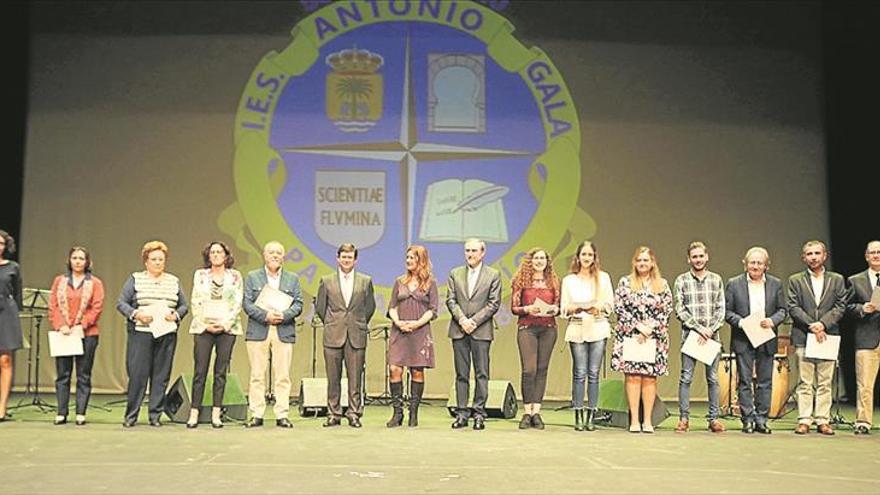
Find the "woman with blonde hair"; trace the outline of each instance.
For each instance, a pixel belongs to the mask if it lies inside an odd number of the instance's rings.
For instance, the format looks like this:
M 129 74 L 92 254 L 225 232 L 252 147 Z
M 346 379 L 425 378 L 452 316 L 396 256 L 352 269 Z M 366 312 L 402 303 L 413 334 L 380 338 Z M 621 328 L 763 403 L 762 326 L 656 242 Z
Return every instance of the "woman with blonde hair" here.
M 630 432 L 654 433 L 651 417 L 656 393 L 656 378 L 668 374 L 668 320 L 673 308 L 672 294 L 667 281 L 662 278 L 654 253 L 649 247 L 639 246 L 633 255 L 631 273 L 620 279 L 615 294 L 615 308 L 618 318 L 612 358 L 612 369 L 624 373 L 626 394 L 630 413 Z M 656 347 L 654 362 L 630 361 L 624 360 L 624 347 L 626 339 L 635 339 L 635 343 L 643 344 L 652 339 Z M 639 424 L 639 405 L 641 401 L 644 414 L 642 425 Z
M 545 391 L 549 363 L 557 337 L 557 329 L 555 317 L 559 312 L 560 290 L 560 282 L 552 267 L 551 255 L 541 247 L 531 248 L 523 257 L 520 266 L 512 280 L 511 311 L 518 316 L 517 342 L 520 353 L 522 372 L 521 386 L 525 411 L 519 425 L 520 429 L 536 428 L 544 429 L 544 423 L 540 414 L 541 405 Z
M 411 378 L 408 426 L 418 426 L 418 409 L 424 389 L 424 369 L 435 367 L 435 355 L 430 323 L 437 315 L 439 300 L 436 280 L 432 272 L 432 266 L 427 249 L 419 244 L 407 247 L 405 261 L 405 273 L 396 279 L 391 292 L 388 315 L 393 322 L 389 344 L 390 386 L 392 398 L 393 415 L 385 425 L 390 428 L 403 425 L 403 386 L 402 381 L 404 368 L 409 368 Z
M 151 241 L 144 244 L 141 254 L 145 270 L 132 273 L 124 285 L 117 303 L 117 310 L 127 319 L 127 335 L 126 368 L 129 379 L 126 410 L 123 426 L 127 428 L 135 426 L 146 391 L 148 382 L 150 387 L 149 412 L 149 425 L 156 427 L 163 426 L 159 418 L 164 410 L 164 398 L 171 372 L 177 337 L 176 331 L 179 323 L 189 310 L 178 278 L 165 271 L 168 248 L 162 241 Z M 171 325 L 154 325 L 154 316 L 163 319 Z
M 604 358 L 607 339 L 610 335 L 609 315 L 613 310 L 613 288 L 609 274 L 601 270 L 598 250 L 592 242 L 584 241 L 578 247 L 571 261 L 570 273 L 563 278 L 561 304 L 563 317 L 569 319 L 565 335 L 571 351 L 573 367 L 572 390 L 572 407 L 575 412 L 575 431 L 593 431 L 599 396 L 599 376 Z M 586 391 L 587 405 L 585 410 L 584 399 Z

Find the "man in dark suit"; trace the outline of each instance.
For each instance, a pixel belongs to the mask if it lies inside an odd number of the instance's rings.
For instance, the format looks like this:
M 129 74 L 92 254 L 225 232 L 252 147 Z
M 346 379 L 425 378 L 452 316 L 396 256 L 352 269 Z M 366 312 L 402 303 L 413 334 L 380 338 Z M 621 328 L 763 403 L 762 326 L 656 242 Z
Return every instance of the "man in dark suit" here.
M 251 368 L 248 393 L 249 408 L 251 416 L 245 427 L 262 427 L 265 408 L 265 379 L 271 353 L 273 370 L 275 403 L 274 410 L 277 427 L 293 428 L 288 418 L 291 382 L 290 377 L 290 368 L 295 338 L 295 319 L 302 311 L 301 289 L 297 275 L 283 270 L 282 266 L 285 250 L 279 242 L 273 241 L 265 245 L 263 251 L 265 266 L 249 272 L 246 278 L 243 302 L 243 308 L 249 319 L 245 339 Z M 290 302 L 286 308 L 257 306 L 256 301 L 266 285 L 289 296 Z
M 725 291 L 726 309 L 726 320 L 731 328 L 731 350 L 736 354 L 739 404 L 744 433 L 750 434 L 756 431 L 763 434 L 771 434 L 768 422 L 771 398 L 772 376 L 777 341 L 775 337 L 754 348 L 743 329 L 742 320 L 753 314 L 761 314 L 760 327 L 777 332 L 777 328 L 785 319 L 787 312 L 781 280 L 767 273 L 770 262 L 768 251 L 761 247 L 752 247 L 747 251 L 743 261 L 745 272 L 728 280 Z M 753 380 L 753 366 L 757 378 Z
M 323 345 L 327 379 L 328 417 L 323 426 L 331 427 L 340 425 L 343 413 L 340 403 L 342 367 L 344 361 L 348 382 L 348 408 L 346 416 L 351 427 L 360 428 L 363 409 L 361 391 L 369 322 L 375 310 L 374 290 L 370 276 L 354 271 L 358 252 L 354 244 L 344 243 L 337 249 L 337 260 L 338 270 L 321 278 L 315 302 L 315 312 L 323 323 Z
M 847 308 L 854 320 L 856 353 L 855 360 L 857 389 L 858 393 L 856 422 L 854 434 L 869 434 L 872 424 L 872 419 L 874 396 L 873 392 L 880 364 L 880 309 L 871 303 L 873 293 L 880 290 L 880 241 L 874 240 L 867 244 L 865 255 L 868 266 L 866 270 L 848 278 L 850 299 Z
M 456 397 L 457 401 L 456 418 L 451 427 L 456 429 L 466 427 L 470 416 L 474 418 L 473 428 L 478 431 L 485 428 L 484 422 L 486 415 L 485 406 L 488 395 L 490 345 L 494 337 L 494 314 L 499 310 L 501 299 L 501 279 L 499 271 L 482 263 L 486 253 L 486 244 L 478 239 L 468 239 L 465 244 L 466 265 L 453 268 L 449 274 L 446 303 L 451 315 L 448 335 L 452 340 L 456 378 Z M 475 386 L 472 410 L 468 409 L 469 381 L 472 360 L 475 377 Z
M 839 322 L 845 313 L 847 296 L 843 275 L 826 270 L 825 265 L 828 255 L 826 245 L 821 241 L 813 240 L 805 243 L 802 248 L 802 259 L 808 268 L 790 276 L 787 283 L 787 306 L 792 319 L 791 340 L 796 349 L 799 372 L 799 383 L 797 389 L 799 417 L 795 433 L 802 435 L 808 433 L 811 424 L 815 421 L 819 433 L 833 436 L 834 432 L 829 423 L 832 400 L 832 382 L 836 360 L 825 360 L 806 358 L 805 351 L 808 334 L 813 334 L 819 343 L 824 342 L 828 335 L 839 335 Z

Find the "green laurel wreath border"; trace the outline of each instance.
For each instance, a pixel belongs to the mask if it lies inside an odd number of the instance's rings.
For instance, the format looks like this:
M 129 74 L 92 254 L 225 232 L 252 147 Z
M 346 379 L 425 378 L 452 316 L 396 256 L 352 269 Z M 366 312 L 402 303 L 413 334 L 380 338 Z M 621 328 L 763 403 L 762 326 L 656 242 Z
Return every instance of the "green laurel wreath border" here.
M 579 207 L 581 166 L 579 156 L 581 141 L 578 115 L 570 93 L 558 70 L 546 54 L 537 47 L 527 48 L 514 37 L 512 24 L 498 13 L 470 0 L 459 0 L 460 13 L 468 8 L 480 11 L 484 20 L 478 30 L 469 33 L 486 43 L 488 53 L 497 64 L 509 72 L 517 72 L 529 87 L 540 107 L 548 145 L 545 152 L 534 161 L 528 176 L 529 188 L 539 205 L 527 229 L 517 242 L 492 264 L 514 272 L 517 255 L 537 245 L 541 245 L 555 254 L 557 270 L 565 270 L 568 261 L 559 254 L 570 254 L 581 240 L 592 237 L 596 229 L 595 221 Z M 238 201 L 223 211 L 217 221 L 221 230 L 235 239 L 236 244 L 248 257 L 246 264 L 256 267 L 261 263 L 261 244 L 276 239 L 289 248 L 294 245 L 302 246 L 302 258 L 284 263 L 286 269 L 296 271 L 315 263 L 319 273 L 334 269 L 308 250 L 287 224 L 275 200 L 287 179 L 281 156 L 269 146 L 270 124 L 279 98 L 273 98 L 265 115 L 249 110 L 246 105 L 248 97 L 269 92 L 258 84 L 258 76 L 281 78 L 285 81 L 303 74 L 317 61 L 320 47 L 336 37 L 369 24 L 407 21 L 430 22 L 465 31 L 453 23 L 421 17 L 412 8 L 409 15 L 372 19 L 338 28 L 338 32 L 326 34 L 325 40 L 319 41 L 315 21 L 318 16 L 326 18 L 340 5 L 331 3 L 299 21 L 292 29 L 292 42 L 280 52 L 270 51 L 261 60 L 253 71 L 243 91 L 235 121 L 234 180 Z M 571 123 L 571 129 L 559 136 L 551 136 L 553 128 L 541 106 L 542 94 L 530 83 L 526 69 L 535 62 L 541 62 L 551 69 L 551 75 L 545 82 L 559 85 L 561 90 L 552 101 L 565 101 L 565 106 L 554 108 L 554 117 Z M 317 275 L 311 282 L 303 281 L 303 289 L 312 295 L 317 291 Z M 265 129 L 245 128 L 242 122 L 267 121 Z M 363 0 L 350 0 L 363 12 L 368 12 L 369 4 Z M 538 164 L 544 164 L 546 179 L 539 173 Z M 390 288 L 377 287 L 387 298 Z M 269 174 L 268 166 L 273 162 L 278 166 Z M 505 283 L 505 296 L 510 292 Z

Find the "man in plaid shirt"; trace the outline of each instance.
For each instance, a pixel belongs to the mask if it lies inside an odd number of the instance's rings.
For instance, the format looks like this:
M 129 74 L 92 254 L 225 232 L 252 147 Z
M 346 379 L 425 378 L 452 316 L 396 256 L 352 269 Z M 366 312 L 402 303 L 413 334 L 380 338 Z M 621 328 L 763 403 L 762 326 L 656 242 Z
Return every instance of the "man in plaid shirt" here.
M 701 343 L 709 339 L 719 340 L 718 331 L 724 323 L 725 313 L 725 301 L 724 286 L 721 276 L 706 269 L 709 259 L 708 249 L 703 242 L 695 241 L 688 246 L 687 259 L 690 270 L 678 276 L 674 283 L 675 311 L 682 327 L 682 345 L 691 331 L 698 332 Z M 680 420 L 674 431 L 682 433 L 689 431 L 690 386 L 693 378 L 696 362 L 695 358 L 682 353 L 679 393 Z M 719 388 L 718 375 L 719 353 L 711 365 L 706 365 L 709 401 L 708 430 L 719 434 L 725 430 L 724 425 L 718 420 L 719 412 Z

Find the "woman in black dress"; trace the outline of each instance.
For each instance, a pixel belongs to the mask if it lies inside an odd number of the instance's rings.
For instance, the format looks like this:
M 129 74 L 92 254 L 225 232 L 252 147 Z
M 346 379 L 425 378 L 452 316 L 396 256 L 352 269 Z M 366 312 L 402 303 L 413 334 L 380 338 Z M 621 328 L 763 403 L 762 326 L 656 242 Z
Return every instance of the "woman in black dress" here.
M 22 333 L 19 318 L 19 312 L 22 305 L 22 284 L 19 266 L 16 262 L 7 259 L 7 256 L 15 253 L 15 240 L 5 231 L 0 229 L 0 423 L 7 420 L 7 406 L 12 383 L 13 363 L 13 354 L 15 350 L 20 349 L 23 345 Z

